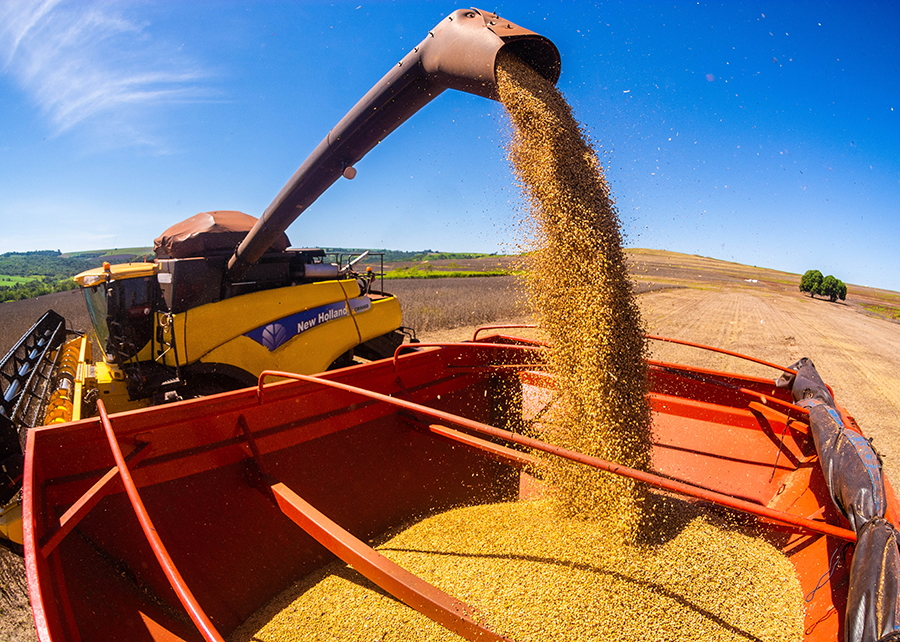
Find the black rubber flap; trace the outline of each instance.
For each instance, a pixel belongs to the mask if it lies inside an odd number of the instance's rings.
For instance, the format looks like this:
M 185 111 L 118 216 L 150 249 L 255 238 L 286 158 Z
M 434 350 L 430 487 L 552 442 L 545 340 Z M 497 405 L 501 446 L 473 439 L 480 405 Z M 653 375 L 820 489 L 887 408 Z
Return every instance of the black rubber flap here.
M 900 639 L 900 568 L 900 551 L 898 547 L 898 533 L 886 519 L 876 518 L 863 525 L 859 532 L 851 566 L 847 613 L 845 619 L 845 640 L 852 642 L 886 641 Z
M 900 551 L 898 547 L 898 533 L 884 517 L 886 508 L 886 495 L 880 459 L 868 439 L 844 425 L 830 392 L 823 382 L 811 360 L 804 358 L 791 366 L 797 375 L 784 375 L 775 382 L 780 387 L 790 387 L 795 403 L 809 409 L 811 431 L 832 499 L 837 507 L 848 520 L 858 537 L 851 568 L 847 611 L 845 617 L 845 641 L 850 642 L 885 642 L 900 639 Z

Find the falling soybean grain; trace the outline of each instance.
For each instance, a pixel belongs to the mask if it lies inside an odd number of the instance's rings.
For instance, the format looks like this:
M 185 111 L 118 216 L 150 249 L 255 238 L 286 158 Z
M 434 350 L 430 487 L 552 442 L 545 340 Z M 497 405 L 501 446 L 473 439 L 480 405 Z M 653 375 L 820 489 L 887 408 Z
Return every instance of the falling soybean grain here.
M 418 576 L 471 605 L 488 627 L 515 640 L 645 640 L 649 631 L 658 639 L 799 641 L 803 632 L 803 596 L 789 560 L 768 542 L 694 506 L 682 504 L 678 520 L 661 516 L 660 523 L 678 526 L 653 545 L 634 542 L 648 496 L 637 484 L 583 467 L 576 469 L 551 462 L 550 486 L 560 489 L 557 498 L 463 507 L 434 515 L 415 523 L 378 547 L 382 554 Z M 531 256 L 529 290 L 532 307 L 554 344 L 548 362 L 557 378 L 563 412 L 553 440 L 563 446 L 638 468 L 649 469 L 651 422 L 646 393 L 646 350 L 639 313 L 628 283 L 617 214 L 597 159 L 558 91 L 517 59 L 502 57 L 497 72 L 500 94 L 515 126 L 509 157 L 531 203 L 535 251 Z M 444 641 L 461 638 L 379 591 L 340 561 L 300 580 L 250 619 L 231 637 L 232 641 L 419 639 Z
M 596 154 L 573 117 L 569 106 L 556 87 L 514 56 L 501 52 L 497 67 L 498 91 L 514 127 L 508 154 L 530 205 L 534 250 L 531 254 L 528 287 L 531 305 L 552 346 L 547 362 L 556 379 L 562 402 L 560 445 L 639 469 L 649 468 L 651 424 L 647 396 L 646 344 L 638 307 L 630 288 L 616 208 Z M 567 514 L 608 519 L 622 527 L 623 534 L 634 533 L 645 491 L 635 482 L 583 467 L 554 462 L 550 481 L 560 492 L 561 505 Z

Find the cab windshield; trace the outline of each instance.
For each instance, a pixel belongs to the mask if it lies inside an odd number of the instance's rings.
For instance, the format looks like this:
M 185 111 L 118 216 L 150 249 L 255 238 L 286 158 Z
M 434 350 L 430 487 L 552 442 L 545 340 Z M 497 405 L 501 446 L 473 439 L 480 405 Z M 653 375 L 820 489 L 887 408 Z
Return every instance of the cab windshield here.
M 107 321 L 108 314 L 107 309 L 106 284 L 102 283 L 83 289 L 85 296 L 87 307 L 95 334 L 99 345 L 105 352 L 109 337 L 109 331 Z
M 101 283 L 84 289 L 88 308 L 97 341 L 109 361 L 122 363 L 136 356 L 141 349 L 151 340 L 154 324 L 153 311 L 160 298 L 158 281 L 152 276 L 140 276 Z

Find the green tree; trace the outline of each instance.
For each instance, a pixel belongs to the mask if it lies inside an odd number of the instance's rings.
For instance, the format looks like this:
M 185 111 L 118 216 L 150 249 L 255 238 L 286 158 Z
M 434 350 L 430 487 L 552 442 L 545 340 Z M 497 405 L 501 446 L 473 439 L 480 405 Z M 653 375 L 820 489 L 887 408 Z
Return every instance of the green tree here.
M 846 285 L 840 280 L 831 275 L 827 275 L 823 280 L 818 293 L 822 296 L 827 296 L 832 302 L 836 302 L 840 297 L 841 301 L 846 299 Z
M 846 300 L 847 288 L 843 281 L 838 280 L 837 295 L 840 300 Z
M 801 292 L 809 292 L 811 297 L 816 294 L 818 294 L 823 280 L 823 276 L 819 270 L 808 270 L 802 277 L 799 288 Z
M 829 275 L 824 277 L 819 286 L 816 293 L 821 296 L 830 298 L 831 301 L 835 301 L 837 297 L 837 288 L 838 280 L 833 275 Z
M 843 281 L 831 275 L 823 277 L 820 271 L 816 270 L 809 270 L 802 277 L 799 289 L 804 292 L 808 292 L 811 297 L 817 295 L 828 298 L 833 302 L 846 299 L 847 288 Z

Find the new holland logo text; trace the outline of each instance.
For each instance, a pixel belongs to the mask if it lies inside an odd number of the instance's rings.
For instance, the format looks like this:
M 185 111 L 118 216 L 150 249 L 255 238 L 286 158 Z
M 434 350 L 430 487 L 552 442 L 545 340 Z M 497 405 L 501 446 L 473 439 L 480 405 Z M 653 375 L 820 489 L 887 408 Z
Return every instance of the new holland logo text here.
M 246 333 L 246 336 L 266 347 L 269 351 L 273 351 L 297 335 L 334 320 L 349 316 L 352 308 L 353 315 L 368 311 L 371 307 L 371 300 L 367 297 L 358 297 L 349 301 L 349 308 L 347 302 L 339 302 L 328 304 L 294 314 L 277 320 Z

